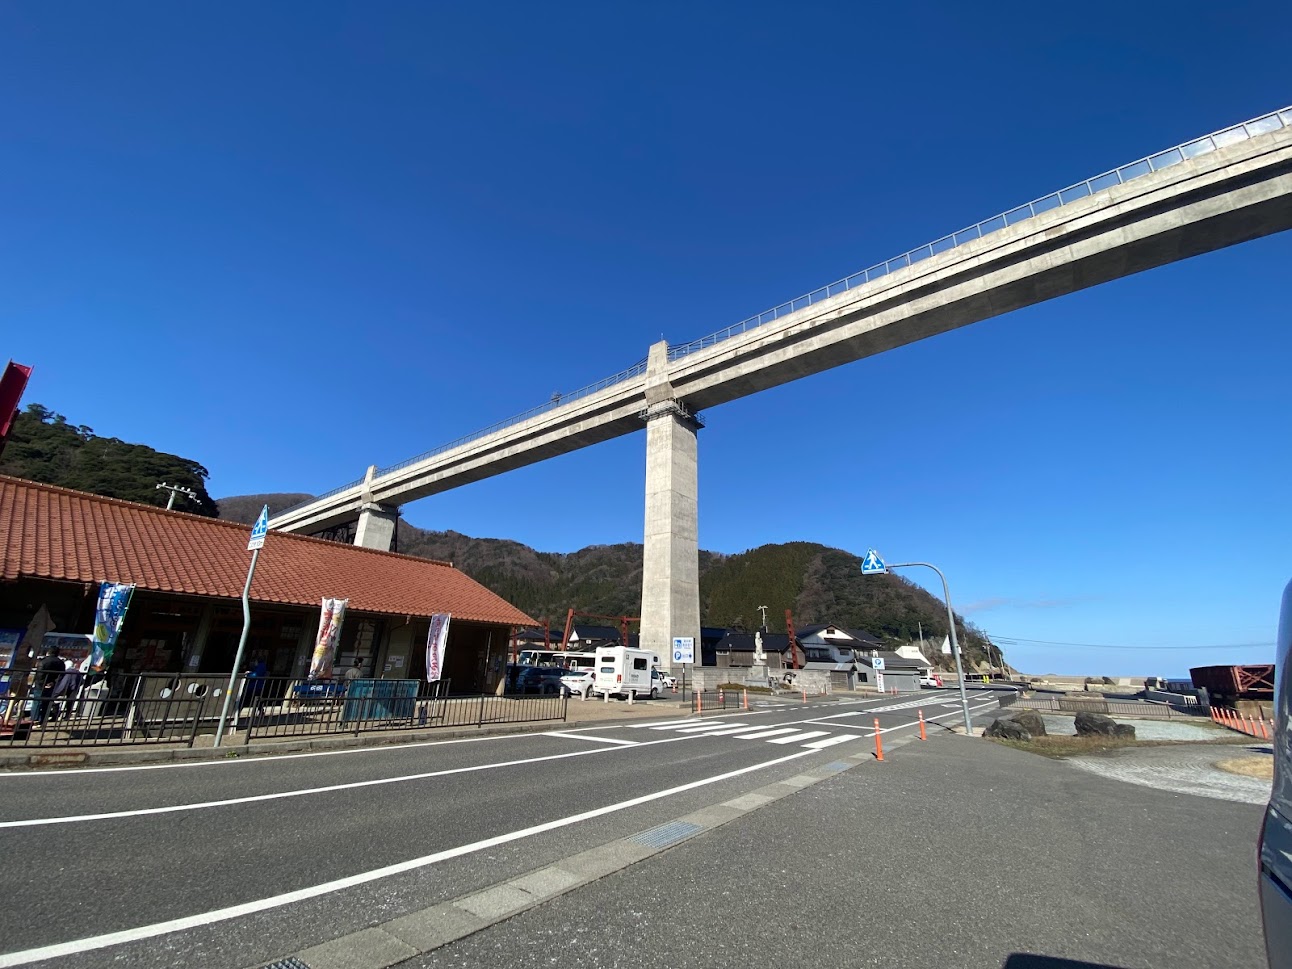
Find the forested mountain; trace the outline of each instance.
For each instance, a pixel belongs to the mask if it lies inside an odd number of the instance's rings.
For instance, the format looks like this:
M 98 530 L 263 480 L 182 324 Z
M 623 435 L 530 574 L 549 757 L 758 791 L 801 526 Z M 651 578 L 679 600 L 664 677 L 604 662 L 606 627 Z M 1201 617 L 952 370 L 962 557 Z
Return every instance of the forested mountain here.
M 107 496 L 165 507 L 169 494 L 155 486 L 163 482 L 188 488 L 196 492 L 196 500 L 177 495 L 175 509 L 213 517 L 217 514 L 216 505 L 205 489 L 208 470 L 197 462 L 139 444 L 131 444 L 115 438 L 97 436 L 91 427 L 70 424 L 64 416 L 33 402 L 15 420 L 0 460 L 0 473 Z
M 948 628 L 944 604 L 920 587 L 897 575 L 861 576 L 858 556 L 814 543 L 796 542 L 762 547 L 734 555 L 700 551 L 701 616 L 703 625 L 755 629 L 761 621 L 758 605 L 767 605 L 769 629 L 784 632 L 786 607 L 792 609 L 795 626 L 828 622 L 867 631 L 895 644 L 917 640 L 921 629 L 933 656 Z M 476 538 L 452 531 L 430 531 L 399 522 L 398 549 L 403 553 L 450 562 L 529 614 L 563 628 L 567 609 L 606 616 L 639 616 L 643 550 L 639 543 L 591 546 L 571 553 L 539 552 L 523 544 L 505 539 Z M 270 495 L 220 499 L 221 516 L 250 523 L 267 502 L 272 514 L 302 499 L 302 495 Z M 957 632 L 970 663 L 985 659 L 985 635 L 958 616 Z

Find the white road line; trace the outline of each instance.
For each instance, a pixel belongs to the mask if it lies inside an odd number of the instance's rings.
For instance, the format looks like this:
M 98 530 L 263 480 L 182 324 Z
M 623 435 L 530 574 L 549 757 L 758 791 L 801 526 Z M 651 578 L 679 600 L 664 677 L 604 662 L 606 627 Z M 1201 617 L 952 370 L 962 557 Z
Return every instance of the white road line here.
M 572 739 L 585 740 L 615 745 L 630 746 L 638 746 L 642 742 L 623 740 L 569 732 L 558 732 L 554 731 L 540 734 L 544 736 Z
M 36 948 L 0 954 L 0 969 L 106 948 L 114 945 L 156 937 L 264 911 L 360 885 L 557 829 L 716 783 L 816 753 L 809 749 L 768 761 L 537 825 L 310 887 L 199 914 L 124 930 Z
M 633 729 L 662 729 L 672 726 L 683 725 L 694 722 L 694 718 L 687 718 L 668 721 L 632 724 L 629 726 Z M 589 728 L 590 729 L 605 729 L 605 727 Z M 618 724 L 610 726 L 623 726 Z
M 0 829 L 43 826 L 173 813 L 260 802 L 427 779 L 436 777 L 477 772 L 495 769 L 607 753 L 628 748 L 616 746 L 576 751 L 553 755 L 457 768 L 282 792 L 247 796 L 220 800 L 96 814 L 4 821 L 0 823 Z M 648 746 L 694 739 L 684 736 L 641 742 L 632 746 Z
M 684 734 L 704 732 L 730 725 L 720 721 L 714 721 L 709 724 L 684 728 L 669 728 L 674 732 Z
M 773 744 L 784 744 L 795 743 L 817 737 L 825 736 L 827 731 L 806 731 L 788 736 L 769 739 L 765 742 Z
M 717 736 L 728 735 L 751 729 L 747 725 L 739 725 L 735 726 L 724 726 L 709 730 L 701 734 L 697 731 L 693 731 L 696 735 L 709 736 Z
M 219 760 L 93 768 L 64 768 L 45 770 L 0 771 L 0 782 L 28 777 L 46 777 L 50 776 L 75 777 L 89 774 L 245 765 L 255 765 L 296 759 L 337 756 L 361 753 L 396 751 L 435 746 L 537 737 L 544 734 L 531 732 L 518 733 L 383 745 L 289 754 L 261 754 L 242 757 L 241 753 L 249 750 L 245 745 L 228 746 L 227 751 L 240 756 Z
M 783 727 L 781 728 L 761 730 L 750 733 L 744 733 L 735 735 L 735 739 L 758 739 L 783 734 L 790 732 L 796 731 L 798 727 Z
M 812 749 L 819 750 L 855 739 L 859 739 L 861 735 L 851 734 L 839 734 L 809 743 L 803 745 L 804 747 Z

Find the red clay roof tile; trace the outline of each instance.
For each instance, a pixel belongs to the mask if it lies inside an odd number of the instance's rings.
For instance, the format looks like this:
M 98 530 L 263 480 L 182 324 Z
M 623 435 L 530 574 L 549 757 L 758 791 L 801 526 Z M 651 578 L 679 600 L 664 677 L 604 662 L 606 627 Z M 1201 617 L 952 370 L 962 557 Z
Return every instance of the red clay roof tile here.
M 93 582 L 107 581 L 132 582 L 142 589 L 240 599 L 249 561 L 246 545 L 251 530 L 247 526 L 84 493 L 0 475 L 0 539 L 3 543 L 0 579 L 13 580 L 23 577 Z M 419 616 L 445 611 L 462 620 L 532 626 L 533 619 L 447 563 L 271 531 L 258 562 L 250 597 L 255 601 L 316 606 L 323 597 L 348 597 L 350 611 Z

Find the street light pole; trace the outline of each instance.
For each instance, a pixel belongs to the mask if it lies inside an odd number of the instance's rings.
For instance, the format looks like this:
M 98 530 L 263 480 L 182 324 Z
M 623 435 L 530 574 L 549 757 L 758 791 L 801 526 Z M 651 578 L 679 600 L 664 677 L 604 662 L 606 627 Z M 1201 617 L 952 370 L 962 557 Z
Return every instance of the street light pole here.
M 942 582 L 950 629 L 950 640 L 956 667 L 966 735 L 972 736 L 972 726 L 964 680 L 963 669 L 956 631 L 955 619 L 946 578 L 939 568 L 929 563 L 913 562 L 886 566 L 890 569 L 913 567 L 928 567 L 937 573 Z

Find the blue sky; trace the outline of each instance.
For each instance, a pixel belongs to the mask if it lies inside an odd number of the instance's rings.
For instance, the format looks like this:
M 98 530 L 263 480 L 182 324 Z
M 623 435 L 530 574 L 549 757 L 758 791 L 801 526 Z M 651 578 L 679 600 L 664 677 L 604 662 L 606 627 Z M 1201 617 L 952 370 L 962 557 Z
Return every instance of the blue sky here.
M 209 467 L 211 494 L 325 490 L 625 368 L 662 336 L 679 344 L 1002 210 L 1173 144 L 1292 103 L 1286 47 L 1292 9 L 1271 4 L 1035 6 L 652 3 L 114 4 L 11 2 L 0 9 L 1 330 L 5 354 L 36 368 L 27 396 L 103 433 L 179 453 Z M 700 439 L 701 547 L 729 552 L 794 538 L 938 563 L 949 575 L 956 607 L 997 638 L 1151 648 L 1131 650 L 1036 644 L 1006 648 L 1016 666 L 1035 671 L 1182 674 L 1190 665 L 1269 660 L 1273 648 L 1182 648 L 1272 643 L 1280 588 L 1292 575 L 1286 380 L 1292 340 L 1286 285 L 1292 238 L 1286 233 L 1065 297 L 713 409 Z M 644 435 L 633 435 L 407 507 L 410 522 L 558 550 L 641 539 Z

